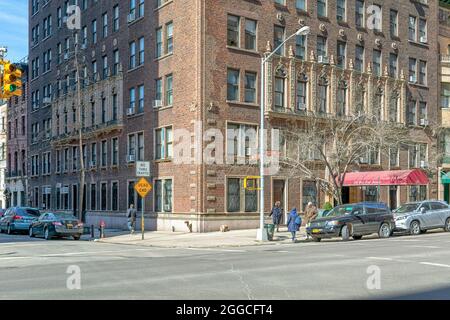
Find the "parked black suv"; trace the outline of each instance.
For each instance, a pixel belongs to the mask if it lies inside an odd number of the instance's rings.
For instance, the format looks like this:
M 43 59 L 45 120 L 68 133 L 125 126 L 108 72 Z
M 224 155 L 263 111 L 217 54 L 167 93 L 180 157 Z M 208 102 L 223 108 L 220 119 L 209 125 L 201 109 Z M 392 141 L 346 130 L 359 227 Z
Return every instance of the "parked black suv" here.
M 351 237 L 356 240 L 362 239 L 362 236 L 377 233 L 380 238 L 389 238 L 395 227 L 394 217 L 387 205 L 383 203 L 373 202 L 363 202 L 338 206 L 331 210 L 326 217 L 314 220 L 306 227 L 306 231 L 315 241 L 319 242 L 323 238 L 341 237 L 345 242 Z

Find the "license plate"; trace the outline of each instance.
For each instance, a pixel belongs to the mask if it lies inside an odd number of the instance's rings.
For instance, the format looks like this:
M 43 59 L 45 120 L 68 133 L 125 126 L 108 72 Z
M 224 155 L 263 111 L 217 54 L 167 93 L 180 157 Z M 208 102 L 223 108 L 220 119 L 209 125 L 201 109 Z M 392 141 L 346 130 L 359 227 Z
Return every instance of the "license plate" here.
M 312 233 L 320 233 L 320 229 L 314 229 L 313 228 Z
M 68 224 L 65 226 L 69 229 L 72 229 L 73 227 L 73 225 L 72 224 Z

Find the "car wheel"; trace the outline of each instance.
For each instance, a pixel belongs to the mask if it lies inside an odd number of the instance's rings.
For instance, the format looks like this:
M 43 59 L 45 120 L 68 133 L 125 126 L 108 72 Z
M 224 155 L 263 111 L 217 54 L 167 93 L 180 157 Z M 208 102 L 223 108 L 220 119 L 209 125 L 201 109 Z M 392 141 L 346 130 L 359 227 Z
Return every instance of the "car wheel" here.
M 73 239 L 77 241 L 78 239 L 79 241 L 81 236 L 77 235 L 78 236 L 73 236 Z
M 420 228 L 420 223 L 417 221 L 413 221 L 412 223 L 411 221 L 410 230 L 410 234 L 413 235 L 419 235 L 421 231 Z
M 12 233 L 11 227 L 8 223 L 7 227 L 7 231 L 5 232 L 9 235 L 13 234 Z
M 44 231 L 44 239 L 47 240 L 51 240 L 51 238 L 50 233 L 48 228 L 45 228 Z
M 321 242 L 321 238 L 313 237 L 313 241 L 316 242 Z
M 349 229 L 347 225 L 344 225 L 341 230 L 341 237 L 343 241 L 348 241 L 350 237 L 350 234 Z
M 391 229 L 388 223 L 383 223 L 380 227 L 378 234 L 380 238 L 389 238 L 391 234 Z
M 445 223 L 445 225 L 444 229 L 446 232 L 450 232 L 450 218 L 448 218 Z
M 29 236 L 33 238 L 34 237 L 35 237 L 33 230 L 33 229 L 31 226 L 29 229 Z
M 354 235 L 351 237 L 355 240 L 361 240 L 363 236 L 361 235 Z

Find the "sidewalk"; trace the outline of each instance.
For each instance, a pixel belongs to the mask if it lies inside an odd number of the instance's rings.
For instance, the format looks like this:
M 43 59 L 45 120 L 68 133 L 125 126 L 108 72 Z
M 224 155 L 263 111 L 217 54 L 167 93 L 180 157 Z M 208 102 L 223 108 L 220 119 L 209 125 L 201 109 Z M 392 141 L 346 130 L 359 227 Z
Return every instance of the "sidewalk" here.
M 185 233 L 165 231 L 161 231 L 145 232 L 143 241 L 141 238 L 141 234 L 138 230 L 134 235 L 128 234 L 114 235 L 109 237 L 106 231 L 106 238 L 100 239 L 98 241 L 106 243 L 140 245 L 154 247 L 177 248 L 205 248 L 228 247 L 254 246 L 263 245 L 273 245 L 279 243 L 291 243 L 291 234 L 287 231 L 287 227 L 282 227 L 279 232 L 275 232 L 273 241 L 263 243 L 256 241 L 256 229 L 246 230 L 237 230 L 226 232 L 198 233 Z M 297 234 L 297 241 L 301 241 L 305 239 L 306 235 L 304 226 Z

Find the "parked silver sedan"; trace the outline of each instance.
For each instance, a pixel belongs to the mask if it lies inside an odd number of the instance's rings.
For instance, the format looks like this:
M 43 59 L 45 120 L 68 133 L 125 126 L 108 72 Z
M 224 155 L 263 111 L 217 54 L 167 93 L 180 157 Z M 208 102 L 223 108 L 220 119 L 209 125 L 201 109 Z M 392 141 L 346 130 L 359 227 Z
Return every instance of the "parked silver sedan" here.
M 401 206 L 393 212 L 395 221 L 395 231 L 404 232 L 408 232 L 412 235 L 417 235 L 431 229 L 443 228 L 445 231 L 450 232 L 450 207 L 445 201 L 437 201 L 427 200 L 427 201 L 407 203 Z

